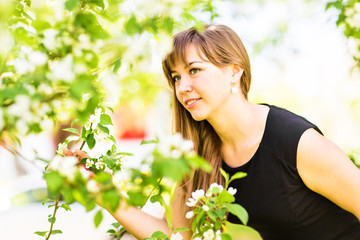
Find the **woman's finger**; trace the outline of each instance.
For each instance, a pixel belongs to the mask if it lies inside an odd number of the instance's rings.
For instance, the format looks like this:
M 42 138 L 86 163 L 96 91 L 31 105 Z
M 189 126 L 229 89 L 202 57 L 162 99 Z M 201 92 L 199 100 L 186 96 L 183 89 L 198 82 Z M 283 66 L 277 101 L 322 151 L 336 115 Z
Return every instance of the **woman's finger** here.
M 75 156 L 75 154 L 71 151 L 68 149 L 66 147 L 63 151 L 63 154 L 67 156 Z
M 76 155 L 81 159 L 86 158 L 90 158 L 90 156 L 84 152 L 80 150 L 76 149 L 75 152 Z

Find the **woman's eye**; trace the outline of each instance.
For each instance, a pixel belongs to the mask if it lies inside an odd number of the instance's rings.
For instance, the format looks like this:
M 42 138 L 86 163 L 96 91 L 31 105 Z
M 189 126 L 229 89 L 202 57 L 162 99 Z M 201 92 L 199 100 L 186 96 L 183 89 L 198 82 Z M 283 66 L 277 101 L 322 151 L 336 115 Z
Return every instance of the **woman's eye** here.
M 176 82 L 180 80 L 180 76 L 174 76 L 173 79 L 174 82 Z
M 197 68 L 192 68 L 191 70 L 190 68 L 190 73 L 193 74 L 195 74 L 199 72 L 201 70 Z

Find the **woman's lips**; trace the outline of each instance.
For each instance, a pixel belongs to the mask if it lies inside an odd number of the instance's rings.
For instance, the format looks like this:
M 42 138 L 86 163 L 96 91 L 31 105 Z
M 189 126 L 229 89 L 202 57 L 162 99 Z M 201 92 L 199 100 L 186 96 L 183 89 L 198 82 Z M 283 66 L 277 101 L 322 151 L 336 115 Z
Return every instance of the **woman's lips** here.
M 191 99 L 185 100 L 186 107 L 189 109 L 195 105 L 195 104 L 201 100 L 201 98 L 196 98 L 198 99 Z

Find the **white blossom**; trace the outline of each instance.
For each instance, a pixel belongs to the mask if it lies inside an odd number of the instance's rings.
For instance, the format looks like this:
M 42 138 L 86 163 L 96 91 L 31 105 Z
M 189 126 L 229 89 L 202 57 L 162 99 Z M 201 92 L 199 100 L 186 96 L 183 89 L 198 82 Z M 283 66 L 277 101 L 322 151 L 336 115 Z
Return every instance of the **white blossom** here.
M 63 155 L 63 150 L 67 148 L 67 143 L 63 142 L 65 143 L 60 143 L 58 144 L 58 148 L 56 152 L 61 155 Z
M 96 181 L 94 180 L 89 180 L 86 185 L 87 190 L 92 193 L 98 193 L 100 189 Z
M 235 188 L 230 187 L 229 186 L 228 191 L 231 195 L 235 195 L 237 191 L 237 189 Z
M 194 212 L 192 211 L 188 211 L 185 216 L 185 218 L 190 219 L 194 216 Z
M 181 145 L 181 150 L 184 152 L 188 152 L 192 150 L 193 150 L 193 142 L 190 140 L 185 140 Z
M 210 208 L 206 205 L 203 205 L 202 207 L 204 211 L 208 211 L 209 209 Z
M 213 240 L 214 236 L 214 231 L 212 229 L 208 229 L 207 231 L 203 233 L 204 240 Z
M 219 191 L 220 193 L 223 189 L 223 186 L 216 183 L 212 183 L 210 186 L 208 193 L 209 191 L 211 194 L 216 187 Z
M 49 95 L 53 93 L 53 88 L 48 85 L 49 84 L 41 83 L 38 87 L 38 91 L 41 93 L 43 93 L 47 95 Z
M 86 162 L 85 167 L 88 169 L 94 165 L 94 161 L 90 159 L 87 159 Z
M 65 157 L 64 157 L 61 163 L 59 170 L 60 174 L 61 174 L 67 177 L 70 181 L 74 181 L 76 169 L 76 164 L 78 163 L 78 159 L 76 157 L 70 156 L 72 157 L 67 156 Z
M 24 74 L 33 72 L 35 69 L 35 65 L 28 61 L 24 59 L 17 58 L 13 60 L 8 62 L 7 64 L 10 65 L 14 66 L 16 73 L 20 74 Z
M 55 61 L 49 64 L 49 67 L 51 71 L 48 76 L 51 79 L 58 80 L 62 80 L 70 82 L 70 81 L 74 80 L 75 76 L 75 74 L 73 70 L 73 59 L 72 55 L 69 54 L 61 60 L 59 61 Z
M 191 198 L 190 199 L 189 197 L 188 202 L 185 203 L 187 206 L 192 207 L 196 205 L 197 201 L 195 199 Z
M 80 172 L 84 179 L 89 179 L 91 176 L 90 171 L 85 168 L 82 166 L 79 167 Z
M 17 130 L 20 135 L 26 135 L 29 129 L 28 125 L 27 124 L 24 120 L 20 119 L 16 122 L 15 126 L 16 125 Z
M 39 66 L 43 65 L 47 62 L 48 58 L 47 55 L 39 51 L 34 51 L 28 54 L 28 60 L 33 64 L 37 66 Z
M 95 168 L 98 170 L 104 169 L 106 166 L 107 165 L 103 162 L 99 161 L 95 163 Z
M 217 230 L 215 235 L 216 235 L 215 239 L 217 240 L 221 240 L 221 231 L 219 230 Z
M 182 156 L 182 152 L 180 150 L 176 149 L 175 149 L 173 150 L 172 150 L 170 154 L 171 158 L 175 158 L 176 159 L 181 157 Z
M 57 45 L 56 36 L 58 33 L 59 32 L 54 29 L 50 28 L 43 31 L 44 37 L 43 43 L 48 50 L 53 50 L 55 49 Z
M 92 123 L 88 122 L 87 123 L 86 122 L 84 126 L 86 130 L 89 130 L 91 128 L 91 124 Z
M 205 193 L 203 189 L 201 189 L 194 191 L 192 194 L 192 198 L 197 201 L 199 198 L 203 197 Z
M 91 95 L 90 93 L 87 93 L 82 95 L 82 100 L 84 101 L 88 101 L 90 99 Z
M 55 155 L 51 162 L 49 164 L 48 169 L 51 170 L 59 171 L 60 174 L 66 177 L 71 181 L 74 181 L 76 169 L 77 169 L 76 164 L 78 163 L 78 159 L 75 157 L 71 156 L 67 156 L 63 157 L 59 155 Z
M 202 240 L 202 238 L 200 237 L 197 237 L 193 238 L 193 240 Z
M 100 123 L 100 117 L 101 115 L 97 113 L 95 109 L 95 114 L 90 115 L 89 122 L 91 124 L 91 128 L 94 129 L 96 129 L 98 124 Z
M 183 238 L 183 237 L 178 231 L 177 233 L 173 233 L 170 238 L 170 240 L 182 240 Z
M 76 63 L 78 64 L 75 64 L 74 69 L 75 73 L 80 74 L 85 73 L 87 72 L 87 68 L 86 65 L 80 63 Z
M 44 130 L 49 130 L 53 128 L 53 121 L 48 118 L 41 120 L 40 123 L 40 127 Z

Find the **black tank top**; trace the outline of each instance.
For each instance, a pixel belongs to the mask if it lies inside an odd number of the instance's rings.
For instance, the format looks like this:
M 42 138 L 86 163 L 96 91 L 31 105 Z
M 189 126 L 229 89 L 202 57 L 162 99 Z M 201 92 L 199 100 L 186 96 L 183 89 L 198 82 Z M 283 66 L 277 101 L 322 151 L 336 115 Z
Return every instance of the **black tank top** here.
M 313 128 L 322 134 L 318 128 L 307 120 L 284 109 L 273 106 L 270 107 L 262 140 L 256 152 L 249 162 L 239 167 L 231 168 L 223 160 L 223 169 L 231 175 L 239 171 L 248 173 L 245 178 L 235 180 L 229 185 L 237 189 L 236 202 L 244 207 L 249 215 L 248 225 L 257 230 L 264 240 L 360 240 L 360 222 L 355 216 L 339 207 L 329 200 L 306 187 L 299 175 L 296 166 L 297 147 L 301 136 L 307 129 Z M 228 218 L 229 222 L 241 224 L 235 216 L 230 214 Z

